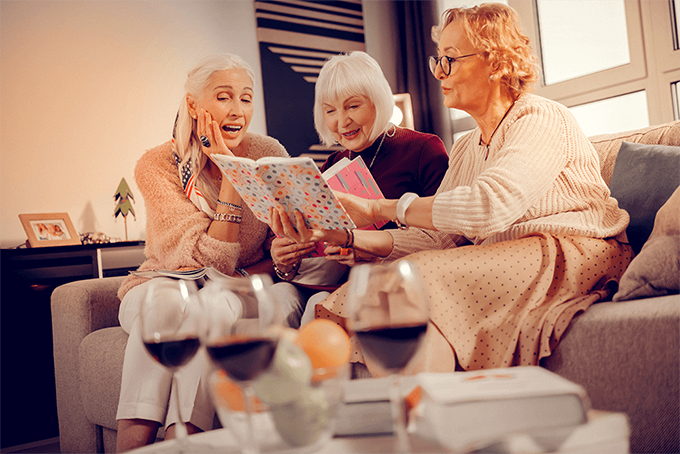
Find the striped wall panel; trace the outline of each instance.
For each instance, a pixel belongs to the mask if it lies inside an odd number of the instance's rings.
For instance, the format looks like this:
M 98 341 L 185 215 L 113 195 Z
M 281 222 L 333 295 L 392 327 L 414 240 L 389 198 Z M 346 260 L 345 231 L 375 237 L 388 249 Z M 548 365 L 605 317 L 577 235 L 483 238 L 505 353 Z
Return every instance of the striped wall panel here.
M 363 13 L 361 0 L 327 1 L 285 0 L 258 0 L 254 1 L 257 23 L 257 35 L 260 52 L 268 134 L 281 142 L 292 156 L 311 155 L 321 162 L 329 151 L 321 147 L 313 123 L 314 84 L 326 59 L 335 54 L 355 50 L 365 50 Z

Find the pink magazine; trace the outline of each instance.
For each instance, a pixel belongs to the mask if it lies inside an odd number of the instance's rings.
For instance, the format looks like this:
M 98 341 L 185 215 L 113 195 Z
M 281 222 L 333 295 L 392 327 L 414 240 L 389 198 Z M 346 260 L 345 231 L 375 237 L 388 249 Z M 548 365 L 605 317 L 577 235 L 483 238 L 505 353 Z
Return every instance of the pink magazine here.
M 362 198 L 371 199 L 380 199 L 384 197 L 380 189 L 366 165 L 361 156 L 351 160 L 343 158 L 324 172 L 323 176 L 326 180 L 329 186 L 335 191 L 352 194 Z M 388 222 L 386 221 L 381 221 L 362 229 L 369 230 L 377 230 Z

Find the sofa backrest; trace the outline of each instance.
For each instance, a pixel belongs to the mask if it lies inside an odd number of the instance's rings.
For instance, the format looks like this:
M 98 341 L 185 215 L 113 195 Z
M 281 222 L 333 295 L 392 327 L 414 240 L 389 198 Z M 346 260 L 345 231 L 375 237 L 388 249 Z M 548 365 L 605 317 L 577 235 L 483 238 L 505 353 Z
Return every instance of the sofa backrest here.
M 589 137 L 599 155 L 600 159 L 601 172 L 605 182 L 609 185 L 614 170 L 614 166 L 622 141 L 637 143 L 648 144 L 655 144 L 675 146 L 680 146 L 680 120 L 672 122 L 631 131 L 611 134 L 606 134 Z

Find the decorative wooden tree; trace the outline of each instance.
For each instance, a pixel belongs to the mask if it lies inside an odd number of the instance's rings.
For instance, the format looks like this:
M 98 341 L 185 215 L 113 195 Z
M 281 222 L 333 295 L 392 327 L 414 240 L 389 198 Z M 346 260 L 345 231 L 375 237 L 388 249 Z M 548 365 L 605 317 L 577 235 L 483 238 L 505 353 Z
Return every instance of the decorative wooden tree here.
M 114 212 L 114 217 L 118 217 L 118 215 L 123 215 L 125 222 L 125 240 L 128 241 L 127 220 L 127 215 L 131 213 L 136 219 L 136 215 L 132 205 L 134 198 L 126 181 L 123 177 L 114 196 L 114 200 L 116 201 L 116 206 Z

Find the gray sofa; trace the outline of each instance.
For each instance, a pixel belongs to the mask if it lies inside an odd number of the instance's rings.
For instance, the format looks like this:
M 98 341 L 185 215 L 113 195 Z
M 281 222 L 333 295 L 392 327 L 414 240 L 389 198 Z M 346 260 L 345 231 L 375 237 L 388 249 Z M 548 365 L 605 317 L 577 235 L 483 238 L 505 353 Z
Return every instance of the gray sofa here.
M 680 452 L 680 295 L 664 296 L 627 301 L 598 303 L 574 319 L 553 355 L 543 361 L 541 365 L 585 387 L 595 409 L 626 412 L 631 428 L 631 452 Z M 122 365 L 127 336 L 118 323 L 117 313 L 120 302 L 116 295 L 122 276 L 73 282 L 56 288 L 52 296 L 52 315 L 56 385 L 61 451 L 77 453 L 115 452 L 116 426 L 115 416 L 120 386 Z M 617 155 L 623 141 L 644 144 L 680 145 L 680 121 L 630 132 L 598 136 L 591 138 L 601 158 L 603 178 L 609 183 L 614 172 Z

